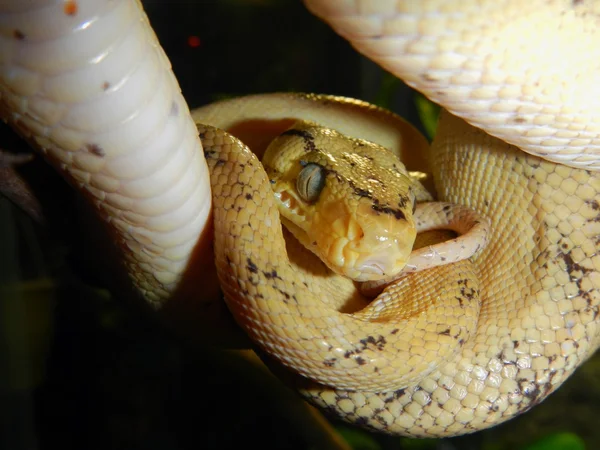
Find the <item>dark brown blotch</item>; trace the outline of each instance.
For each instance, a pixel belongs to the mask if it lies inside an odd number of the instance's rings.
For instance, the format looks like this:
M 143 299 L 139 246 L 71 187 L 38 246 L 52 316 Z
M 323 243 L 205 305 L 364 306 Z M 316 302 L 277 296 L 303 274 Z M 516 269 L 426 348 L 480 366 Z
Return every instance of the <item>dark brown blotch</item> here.
M 254 273 L 258 273 L 258 268 L 254 262 L 249 258 L 247 258 L 247 268 L 250 272 Z
M 372 336 L 368 336 L 367 338 L 362 339 L 359 341 L 362 345 L 363 346 L 363 350 L 369 347 L 370 345 L 374 347 L 378 350 L 380 351 L 384 349 L 384 348 L 387 343 L 386 339 L 381 335 L 376 338 Z
M 409 197 L 405 195 L 399 194 L 399 198 L 398 205 L 400 208 L 406 208 L 410 200 L 410 198 Z
M 440 81 L 429 73 L 423 73 L 420 75 L 421 79 L 422 79 L 427 82 L 435 82 Z
M 323 362 L 323 364 L 327 367 L 333 367 L 335 364 L 337 360 L 337 358 L 333 357 L 331 358 L 326 358 Z
M 314 136 L 305 130 L 290 129 L 282 133 L 281 136 L 297 136 L 301 137 L 304 141 L 305 145 L 305 149 L 307 152 L 312 151 L 317 151 L 314 141 Z
M 171 106 L 169 113 L 170 116 L 173 117 L 177 117 L 179 114 L 179 107 L 177 103 L 178 102 L 172 101 Z
M 271 270 L 273 271 L 267 272 L 269 271 L 264 271 L 263 273 L 267 279 L 272 279 L 276 278 L 281 279 L 275 269 Z
M 382 213 L 392 215 L 395 219 L 400 220 L 406 220 L 406 217 L 403 211 L 399 209 L 389 207 L 389 206 L 380 205 L 379 200 L 375 199 L 371 208 L 378 213 Z
M 99 157 L 103 157 L 107 155 L 105 154 L 104 150 L 98 145 L 93 143 L 89 143 L 84 146 L 84 147 L 88 152 L 94 155 Z

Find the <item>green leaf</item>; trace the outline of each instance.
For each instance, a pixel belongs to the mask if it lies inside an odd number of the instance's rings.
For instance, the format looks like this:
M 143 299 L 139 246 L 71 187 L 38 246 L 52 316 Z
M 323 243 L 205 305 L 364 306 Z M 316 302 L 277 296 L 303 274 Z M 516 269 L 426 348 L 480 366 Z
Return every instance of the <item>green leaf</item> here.
M 335 426 L 340 435 L 349 443 L 353 450 L 381 450 L 381 447 L 375 439 L 371 435 L 366 432 L 357 429 L 341 426 Z
M 435 135 L 440 108 L 439 106 L 431 101 L 421 94 L 415 94 L 415 103 L 418 114 L 429 139 L 431 140 Z
M 420 439 L 404 438 L 400 438 L 401 446 L 399 447 L 405 450 L 434 450 L 438 447 L 439 439 Z
M 586 448 L 584 441 L 580 437 L 573 433 L 567 432 L 560 433 L 557 433 L 544 437 L 533 443 L 521 449 L 523 450 L 585 450 Z
M 383 72 L 382 79 L 377 93 L 373 102 L 374 104 L 383 108 L 390 109 L 391 107 L 391 101 L 393 97 L 394 93 L 402 83 L 398 78 L 388 72 Z

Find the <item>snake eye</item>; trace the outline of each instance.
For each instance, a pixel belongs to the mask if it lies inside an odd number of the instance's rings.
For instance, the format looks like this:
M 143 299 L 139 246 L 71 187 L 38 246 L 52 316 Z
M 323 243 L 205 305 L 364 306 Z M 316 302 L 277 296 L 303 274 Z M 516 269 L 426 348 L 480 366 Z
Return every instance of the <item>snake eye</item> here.
M 317 164 L 311 163 L 306 163 L 298 176 L 296 182 L 296 188 L 299 195 L 305 202 L 315 202 L 318 198 L 325 185 L 325 172 L 323 167 Z

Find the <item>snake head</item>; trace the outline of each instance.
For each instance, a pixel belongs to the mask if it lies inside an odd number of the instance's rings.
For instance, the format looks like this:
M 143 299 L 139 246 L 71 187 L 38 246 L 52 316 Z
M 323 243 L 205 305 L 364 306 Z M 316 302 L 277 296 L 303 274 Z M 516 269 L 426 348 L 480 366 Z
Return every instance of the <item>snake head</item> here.
M 263 158 L 263 164 L 269 177 L 284 225 L 304 245 L 316 254 L 335 272 L 358 281 L 378 280 L 399 273 L 406 264 L 416 238 L 416 230 L 412 214 L 415 200 L 411 188 L 412 182 L 403 164 L 388 150 L 370 142 L 352 138 L 310 122 L 301 121 L 272 141 Z

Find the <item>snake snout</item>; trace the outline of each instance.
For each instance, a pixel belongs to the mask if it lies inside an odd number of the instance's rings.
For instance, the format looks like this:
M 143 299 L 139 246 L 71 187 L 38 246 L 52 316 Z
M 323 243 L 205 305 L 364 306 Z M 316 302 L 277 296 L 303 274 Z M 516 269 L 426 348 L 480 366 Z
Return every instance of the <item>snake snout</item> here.
M 378 280 L 397 274 L 403 269 L 410 255 L 416 234 L 415 228 L 411 221 L 399 221 L 394 218 L 373 214 L 372 208 L 367 205 L 360 205 L 352 213 L 338 204 L 331 205 L 323 210 L 332 213 L 334 209 L 337 219 L 328 213 L 320 214 L 319 219 L 315 221 L 317 227 L 314 231 L 320 233 L 318 245 L 322 249 L 326 249 L 323 258 L 331 269 L 336 272 L 360 282 Z

